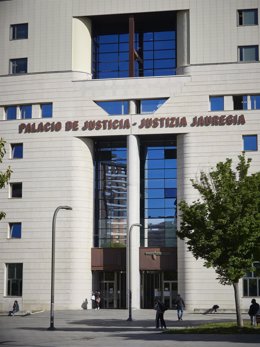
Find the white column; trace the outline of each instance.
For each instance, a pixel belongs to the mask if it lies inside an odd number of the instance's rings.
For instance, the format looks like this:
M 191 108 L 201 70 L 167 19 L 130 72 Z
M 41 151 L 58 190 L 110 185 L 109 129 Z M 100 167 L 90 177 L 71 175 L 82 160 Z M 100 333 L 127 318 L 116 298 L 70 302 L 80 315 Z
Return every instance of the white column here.
M 140 229 L 138 226 L 130 227 L 134 224 L 140 223 L 140 168 L 139 147 L 138 140 L 137 136 L 133 135 L 129 135 L 127 139 L 127 147 L 128 155 L 127 159 L 128 193 L 127 203 L 128 217 L 127 215 L 128 223 L 128 235 L 131 227 L 131 234 L 130 237 L 131 241 L 130 247 L 128 241 L 127 253 L 127 277 L 128 281 L 127 285 L 128 289 L 127 292 L 129 296 L 129 276 L 132 276 L 130 281 L 131 285 L 132 297 L 132 309 L 140 309 L 140 282 L 139 259 L 140 235 Z M 131 261 L 130 272 L 129 269 L 129 252 L 131 252 L 130 257 Z M 128 240 L 129 242 L 129 234 L 128 236 Z
M 178 11 L 177 14 L 177 66 L 178 68 L 189 65 L 190 63 L 190 49 L 189 18 L 189 11 Z

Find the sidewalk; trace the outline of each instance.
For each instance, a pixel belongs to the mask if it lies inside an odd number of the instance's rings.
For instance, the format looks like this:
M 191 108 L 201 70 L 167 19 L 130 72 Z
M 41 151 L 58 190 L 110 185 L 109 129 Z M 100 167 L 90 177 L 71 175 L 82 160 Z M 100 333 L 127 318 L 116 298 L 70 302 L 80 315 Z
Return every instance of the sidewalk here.
M 132 314 L 133 320 L 132 322 L 127 321 L 128 315 L 128 310 L 96 310 L 59 311 L 55 312 L 54 323 L 56 330 L 49 332 L 50 319 L 49 312 L 38 313 L 26 316 L 18 316 L 12 317 L 4 316 L 0 316 L 0 345 L 10 346 L 43 347 L 76 347 L 80 346 L 95 347 L 99 346 L 106 347 L 124 346 L 133 347 L 175 347 L 227 347 L 236 347 L 238 342 L 240 347 L 247 347 L 249 342 L 251 347 L 259 346 L 260 339 L 260 335 L 228 335 L 224 336 L 208 335 L 183 335 L 165 334 L 155 328 L 155 310 L 133 310 Z M 165 318 L 168 328 L 175 327 L 194 326 L 209 321 L 236 321 L 235 314 L 223 314 L 219 313 L 206 315 L 198 314 L 184 313 L 183 321 L 176 321 L 176 311 L 168 310 L 165 314 Z

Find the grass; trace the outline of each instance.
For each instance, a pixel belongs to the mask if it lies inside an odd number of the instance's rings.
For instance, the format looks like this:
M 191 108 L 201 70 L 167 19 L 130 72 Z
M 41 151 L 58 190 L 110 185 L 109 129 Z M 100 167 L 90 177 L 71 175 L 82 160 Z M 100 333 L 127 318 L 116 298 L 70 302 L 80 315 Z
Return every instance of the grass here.
M 244 327 L 239 327 L 233 322 L 208 323 L 193 327 L 175 328 L 168 329 L 165 333 L 172 334 L 260 334 L 260 326 L 255 327 L 251 327 L 250 322 L 244 322 Z

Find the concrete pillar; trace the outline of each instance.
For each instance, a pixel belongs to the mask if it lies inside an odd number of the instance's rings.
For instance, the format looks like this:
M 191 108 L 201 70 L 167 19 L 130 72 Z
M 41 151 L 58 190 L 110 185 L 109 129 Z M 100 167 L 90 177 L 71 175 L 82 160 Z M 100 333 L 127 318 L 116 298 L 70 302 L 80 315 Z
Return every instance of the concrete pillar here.
M 138 137 L 134 135 L 129 135 L 127 138 L 127 171 L 128 183 L 127 187 L 128 191 L 127 206 L 128 213 L 127 217 L 128 225 L 128 234 L 132 224 L 140 223 L 140 165 L 139 146 Z M 132 228 L 130 237 L 131 241 L 130 250 L 129 247 L 129 242 L 128 242 L 127 253 L 127 289 L 128 287 L 127 293 L 129 293 L 129 276 L 131 276 L 132 306 L 133 309 L 140 309 L 140 282 L 139 259 L 140 235 L 140 228 L 136 226 Z M 135 114 L 135 103 L 130 101 L 130 113 Z M 129 273 L 129 252 L 131 252 L 130 259 L 131 257 L 131 273 Z M 128 241 L 129 241 L 129 234 L 128 236 Z
M 189 17 L 189 11 L 178 11 L 177 14 L 177 68 L 183 67 L 189 65 L 190 63 L 190 38 Z

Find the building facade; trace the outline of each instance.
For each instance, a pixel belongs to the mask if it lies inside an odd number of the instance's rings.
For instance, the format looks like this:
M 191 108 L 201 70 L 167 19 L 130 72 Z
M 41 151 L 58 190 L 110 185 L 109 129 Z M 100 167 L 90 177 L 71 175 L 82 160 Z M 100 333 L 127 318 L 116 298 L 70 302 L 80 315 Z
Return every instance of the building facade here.
M 192 203 L 197 197 L 190 180 L 229 157 L 236 161 L 243 150 L 252 158 L 251 172 L 260 170 L 258 143 L 260 129 L 259 0 L 163 0 L 159 1 L 113 0 L 5 0 L 0 2 L 0 135 L 6 142 L 6 154 L 1 165 L 3 171 L 9 164 L 13 172 L 10 183 L 0 190 L 1 210 L 6 211 L 6 217 L 0 223 L 0 310 L 7 311 L 14 299 L 18 299 L 22 310 L 49 309 L 51 279 L 52 219 L 57 206 L 71 206 L 73 211 L 61 209 L 57 215 L 55 247 L 55 309 L 78 309 L 86 297 L 90 303 L 92 291 L 101 291 L 102 308 L 127 308 L 130 289 L 133 308 L 153 308 L 154 297 L 159 297 L 172 308 L 178 291 L 182 294 L 190 311 L 207 309 L 214 304 L 231 311 L 235 307 L 232 287 L 219 285 L 214 270 L 205 268 L 202 261 L 195 260 L 182 241 L 175 237 L 179 222 L 178 202 L 184 199 Z M 241 307 L 246 310 L 252 297 L 260 296 L 260 279 L 258 273 L 249 273 L 240 282 Z

